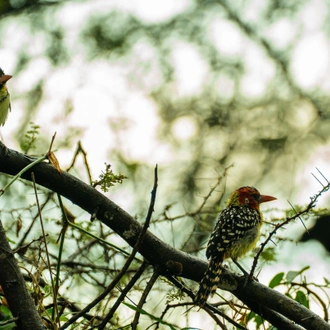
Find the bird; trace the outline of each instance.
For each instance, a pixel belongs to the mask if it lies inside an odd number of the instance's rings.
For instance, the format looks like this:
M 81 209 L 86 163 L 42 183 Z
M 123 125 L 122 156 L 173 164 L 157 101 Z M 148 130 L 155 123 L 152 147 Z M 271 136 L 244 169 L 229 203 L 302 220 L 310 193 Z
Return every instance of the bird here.
M 259 207 L 261 203 L 272 201 L 277 199 L 275 197 L 267 195 L 261 195 L 255 187 L 245 186 L 234 191 L 230 196 L 225 207 L 219 215 L 218 220 L 212 233 L 209 240 L 206 251 L 206 256 L 209 261 L 208 266 L 200 283 L 199 289 L 194 299 L 194 303 L 200 307 L 204 306 L 209 296 L 216 291 L 222 271 L 222 264 L 224 260 L 230 258 L 237 264 L 237 260 L 255 247 L 260 235 L 260 230 L 263 221 L 263 217 Z
M 8 116 L 9 110 L 11 109 L 10 96 L 10 95 L 6 86 L 7 81 L 13 77 L 10 75 L 6 75 L 2 69 L 0 67 L 0 126 L 4 125 Z

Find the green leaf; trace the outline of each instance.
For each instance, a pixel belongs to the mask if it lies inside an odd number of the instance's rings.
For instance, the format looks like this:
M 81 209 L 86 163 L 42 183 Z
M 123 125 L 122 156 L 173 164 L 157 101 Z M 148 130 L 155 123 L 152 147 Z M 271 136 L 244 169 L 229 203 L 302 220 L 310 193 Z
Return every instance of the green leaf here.
M 286 279 L 288 283 L 291 283 L 296 277 L 304 272 L 304 271 L 309 269 L 310 267 L 311 266 L 307 266 L 305 267 L 299 271 L 289 271 L 286 276 Z
M 255 323 L 257 327 L 255 328 L 259 329 L 260 326 L 264 323 L 264 319 L 260 316 L 257 314 L 253 312 L 250 312 L 247 316 L 245 320 L 246 324 L 247 323 L 250 321 L 254 320 Z
M 4 305 L 0 305 L 0 310 L 3 315 L 3 317 L 2 321 L 7 321 L 12 318 L 12 315 L 10 310 Z M 13 320 L 13 322 L 3 325 L 2 326 L 0 321 L 0 330 L 10 330 L 16 328 L 16 324 Z
M 39 132 L 40 126 L 37 125 L 32 122 L 30 122 L 30 128 L 26 133 L 24 137 L 24 140 L 21 145 L 22 151 L 27 154 L 30 150 L 35 148 L 36 146 L 36 141 L 39 134 Z
M 294 300 L 300 303 L 307 308 L 309 308 L 309 302 L 308 297 L 304 292 L 300 291 L 299 290 L 296 294 L 296 296 Z
M 257 328 L 258 330 L 263 323 L 264 325 L 264 320 L 260 315 L 256 314 L 255 318 L 255 322 L 257 326 Z
M 272 279 L 269 284 L 269 287 L 272 288 L 273 288 L 279 285 L 281 282 L 284 276 L 284 272 L 282 272 L 277 274 L 272 278 Z
M 0 311 L 3 315 L 3 320 L 7 320 L 11 318 L 12 316 L 10 309 L 4 305 L 0 305 Z
M 16 325 L 14 321 L 12 323 L 0 326 L 0 330 L 11 330 L 17 327 L 16 326 Z
M 247 323 L 255 317 L 257 315 L 253 312 L 250 312 L 246 317 L 245 322 L 246 320 L 246 324 Z
M 7 236 L 7 241 L 12 244 L 16 244 L 16 242 L 12 240 L 12 239 Z
M 105 192 L 108 192 L 110 187 L 114 186 L 117 183 L 122 183 L 124 179 L 127 179 L 127 177 L 119 173 L 120 174 L 114 174 L 111 168 L 111 165 L 105 163 L 105 171 L 100 174 L 99 176 L 99 180 L 93 181 L 92 180 L 92 185 L 94 188 L 98 186 L 100 186 L 101 190 Z
M 275 261 L 276 259 L 276 250 L 272 247 L 265 249 L 261 254 L 261 256 L 264 260 L 269 262 L 270 261 Z

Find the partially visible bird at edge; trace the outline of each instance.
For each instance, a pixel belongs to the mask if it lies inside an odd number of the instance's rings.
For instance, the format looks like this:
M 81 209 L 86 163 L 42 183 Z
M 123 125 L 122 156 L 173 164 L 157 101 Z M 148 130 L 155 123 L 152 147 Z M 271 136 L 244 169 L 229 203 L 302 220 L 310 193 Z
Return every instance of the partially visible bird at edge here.
M 0 67 L 0 126 L 3 126 L 7 120 L 8 114 L 11 108 L 10 99 L 10 95 L 7 88 L 6 84 L 8 80 L 12 78 L 12 76 L 10 75 L 6 75 L 2 69 Z
M 227 201 L 226 206 L 219 215 L 218 220 L 212 233 L 207 246 L 206 255 L 209 260 L 208 267 L 200 283 L 199 289 L 194 300 L 195 304 L 201 307 L 204 306 L 209 296 L 215 292 L 219 283 L 222 270 L 221 266 L 224 260 L 230 258 L 236 263 L 238 258 L 244 255 L 255 247 L 260 235 L 260 231 L 263 221 L 263 217 L 259 207 L 261 203 L 272 201 L 277 199 L 275 197 L 267 195 L 261 195 L 256 188 L 246 186 L 238 189 L 233 192 Z

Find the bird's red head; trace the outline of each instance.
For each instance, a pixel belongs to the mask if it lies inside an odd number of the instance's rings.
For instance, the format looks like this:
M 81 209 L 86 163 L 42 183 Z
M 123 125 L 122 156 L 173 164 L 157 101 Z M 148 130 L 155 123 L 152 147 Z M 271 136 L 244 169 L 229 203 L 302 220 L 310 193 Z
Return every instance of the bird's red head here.
M 235 205 L 236 206 L 242 205 L 250 207 L 259 210 L 259 205 L 264 202 L 268 202 L 276 199 L 275 197 L 267 195 L 261 195 L 257 189 L 253 187 L 251 187 L 245 186 L 247 187 L 242 187 L 236 190 L 230 197 L 227 203 L 227 206 Z

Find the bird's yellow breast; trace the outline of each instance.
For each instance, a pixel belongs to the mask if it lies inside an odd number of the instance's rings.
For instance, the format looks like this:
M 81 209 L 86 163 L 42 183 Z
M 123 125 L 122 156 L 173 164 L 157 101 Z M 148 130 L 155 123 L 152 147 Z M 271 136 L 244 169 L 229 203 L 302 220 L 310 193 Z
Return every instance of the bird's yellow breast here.
M 224 259 L 231 258 L 235 260 L 236 260 L 244 255 L 255 247 L 259 239 L 260 235 L 260 229 L 262 224 L 261 222 L 253 228 L 247 230 L 243 236 L 232 244 L 232 245 L 224 255 Z

